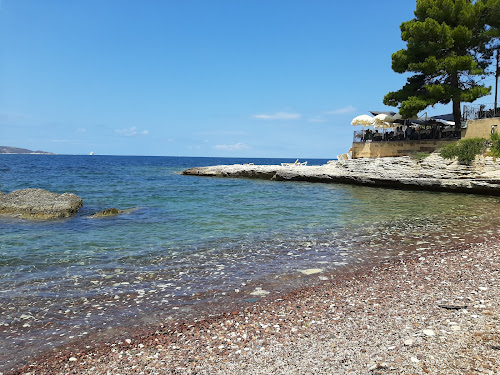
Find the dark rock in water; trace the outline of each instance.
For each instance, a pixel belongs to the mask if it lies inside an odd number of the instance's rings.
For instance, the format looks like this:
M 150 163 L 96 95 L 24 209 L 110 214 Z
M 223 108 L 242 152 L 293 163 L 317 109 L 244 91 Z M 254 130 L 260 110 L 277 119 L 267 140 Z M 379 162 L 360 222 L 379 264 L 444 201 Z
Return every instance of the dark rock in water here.
M 31 189 L 16 190 L 8 194 L 0 193 L 0 214 L 9 216 L 40 220 L 61 218 L 70 217 L 76 214 L 83 204 L 82 199 L 76 195 L 71 193 L 56 194 L 43 189 L 39 189 L 29 188 Z
M 124 212 L 124 210 L 120 210 L 116 208 L 110 208 L 100 211 L 90 217 L 97 218 L 104 217 L 115 216 L 120 214 Z

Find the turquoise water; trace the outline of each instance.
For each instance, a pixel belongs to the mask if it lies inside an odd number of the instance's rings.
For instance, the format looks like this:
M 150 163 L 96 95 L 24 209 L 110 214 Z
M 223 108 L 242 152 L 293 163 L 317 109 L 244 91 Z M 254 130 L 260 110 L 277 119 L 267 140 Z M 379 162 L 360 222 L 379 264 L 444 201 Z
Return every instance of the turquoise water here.
M 310 268 L 320 268 L 330 272 L 381 259 L 420 253 L 461 243 L 479 242 L 487 237 L 497 235 L 499 199 L 494 197 L 391 190 L 347 185 L 208 178 L 180 175 L 181 170 L 196 166 L 239 163 L 272 164 L 295 160 L 93 156 L 0 155 L 0 190 L 4 192 L 31 187 L 43 188 L 57 193 L 72 192 L 83 198 L 85 204 L 75 218 L 43 222 L 0 218 L 0 371 L 22 363 L 30 356 L 100 334 L 116 335 L 114 328 L 153 325 L 172 318 L 194 316 L 211 302 L 226 308 L 236 301 L 252 301 L 256 299 L 255 288 L 262 288 L 272 294 L 318 279 L 318 275 L 306 276 L 300 271 Z M 98 219 L 89 218 L 97 211 L 111 207 L 132 210 L 117 217 Z M 309 160 L 309 164 L 324 164 L 327 160 Z

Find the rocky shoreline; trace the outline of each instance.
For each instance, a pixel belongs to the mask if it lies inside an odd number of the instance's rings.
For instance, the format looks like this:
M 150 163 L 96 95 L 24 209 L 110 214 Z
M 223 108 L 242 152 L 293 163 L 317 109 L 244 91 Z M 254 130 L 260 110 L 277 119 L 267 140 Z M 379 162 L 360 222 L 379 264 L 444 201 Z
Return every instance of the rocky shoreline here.
M 290 373 L 313 374 L 459 374 L 470 373 L 497 374 L 500 366 L 500 246 L 496 239 L 480 244 L 457 245 L 443 252 L 429 252 L 418 257 L 391 259 L 355 272 L 338 275 L 321 275 L 321 281 L 310 287 L 277 298 L 266 298 L 247 308 L 231 311 L 218 317 L 190 322 L 179 322 L 161 326 L 154 332 L 121 338 L 95 349 L 62 351 L 11 374 L 104 374 L 108 373 L 189 374 L 286 374 Z
M 342 161 L 333 161 L 321 166 L 293 166 L 238 164 L 191 168 L 182 172 L 185 175 L 191 175 L 213 177 L 249 178 L 264 179 L 282 181 L 301 181 L 331 183 L 343 183 L 403 189 L 411 189 L 494 195 L 500 195 L 500 162 L 490 157 L 479 157 L 470 165 L 461 165 L 457 161 L 443 159 L 436 152 L 424 159 L 418 160 L 407 156 L 370 159 L 358 159 Z

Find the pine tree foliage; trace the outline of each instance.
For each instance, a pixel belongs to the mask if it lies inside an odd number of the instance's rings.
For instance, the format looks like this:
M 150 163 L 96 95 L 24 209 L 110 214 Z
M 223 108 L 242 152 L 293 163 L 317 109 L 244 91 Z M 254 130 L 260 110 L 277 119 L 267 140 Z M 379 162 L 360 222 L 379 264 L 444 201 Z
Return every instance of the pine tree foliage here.
M 473 2 L 469 0 L 417 0 L 414 19 L 401 24 L 401 37 L 407 44 L 406 48 L 398 51 L 392 55 L 392 69 L 398 73 L 415 73 L 408 78 L 405 86 L 397 91 L 388 93 L 384 98 L 384 105 L 399 106 L 400 113 L 407 118 L 413 117 L 429 106 L 452 103 L 455 122 L 459 126 L 461 118 L 460 106 L 462 102 L 471 102 L 490 93 L 491 88 L 481 83 L 489 63 L 489 58 L 486 46 L 491 37 L 487 35 L 487 18 L 490 18 L 490 7 L 500 0 L 486 0 Z

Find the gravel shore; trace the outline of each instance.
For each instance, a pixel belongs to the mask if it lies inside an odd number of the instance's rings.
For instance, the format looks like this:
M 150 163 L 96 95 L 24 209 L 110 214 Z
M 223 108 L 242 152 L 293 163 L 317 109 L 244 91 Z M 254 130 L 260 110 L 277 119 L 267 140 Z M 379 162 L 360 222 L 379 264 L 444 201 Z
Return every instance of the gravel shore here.
M 500 374 L 500 243 L 491 241 L 480 244 L 471 244 L 416 258 L 399 258 L 348 274 L 336 275 L 315 274 L 310 277 L 320 281 L 314 286 L 274 299 L 264 298 L 254 305 L 212 319 L 186 323 L 173 323 L 148 334 L 127 338 L 86 351 L 63 352 L 36 362 L 15 373 L 24 374 L 448 374 Z

